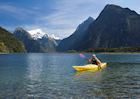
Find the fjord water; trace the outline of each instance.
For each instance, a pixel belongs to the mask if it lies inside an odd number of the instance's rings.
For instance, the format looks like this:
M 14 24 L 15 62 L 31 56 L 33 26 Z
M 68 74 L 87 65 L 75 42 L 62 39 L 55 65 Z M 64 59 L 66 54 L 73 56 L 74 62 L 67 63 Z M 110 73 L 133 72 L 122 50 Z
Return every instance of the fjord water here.
M 82 65 L 86 64 L 86 59 L 80 58 L 78 54 L 58 54 L 56 53 L 54 54 L 34 53 L 31 54 L 1 54 L 0 57 L 0 99 L 25 99 L 29 98 L 38 99 L 75 99 L 84 99 L 107 98 L 113 98 L 117 97 L 130 98 L 140 98 L 140 54 L 97 54 L 98 57 L 103 61 L 108 63 L 108 67 L 103 70 L 96 72 L 77 72 L 73 70 L 72 65 Z M 87 58 L 92 54 L 85 54 Z

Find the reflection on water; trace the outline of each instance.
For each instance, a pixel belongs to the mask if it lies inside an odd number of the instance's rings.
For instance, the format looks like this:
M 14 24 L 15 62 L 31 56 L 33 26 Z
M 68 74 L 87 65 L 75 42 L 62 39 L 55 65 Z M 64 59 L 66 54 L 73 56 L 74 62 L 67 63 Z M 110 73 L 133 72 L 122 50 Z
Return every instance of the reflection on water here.
M 92 77 L 96 78 L 96 77 L 100 78 L 102 74 L 103 70 L 98 70 L 100 71 L 86 71 L 76 72 L 74 76 L 74 77 L 78 79 L 81 78 L 83 79 L 88 78 L 92 78 Z
M 10 98 L 15 99 L 21 99 L 21 98 L 25 99 L 29 98 L 34 99 L 70 99 L 68 98 L 77 99 L 81 99 L 81 97 L 84 99 L 113 98 L 132 98 L 136 99 L 140 98 L 140 54 L 98 54 L 97 56 L 103 61 L 108 63 L 108 67 L 100 71 L 94 72 L 77 72 L 73 70 L 72 65 L 82 65 L 86 63 L 86 59 L 81 59 L 78 54 L 43 54 L 39 54 L 9 54 L 0 56 L 0 99 Z M 86 57 L 90 57 L 90 54 L 86 54 Z
M 28 55 L 27 56 L 27 67 L 28 65 L 27 70 L 28 74 L 27 72 L 28 75 L 27 75 L 30 80 L 33 81 L 41 81 L 41 75 L 43 67 L 43 65 L 42 61 L 43 57 L 41 56 L 36 55 L 32 54 Z
M 39 56 L 36 54 L 29 54 L 31 55 L 27 55 L 27 81 L 29 82 L 26 83 L 27 85 L 26 84 L 27 88 L 27 96 L 30 97 L 38 97 L 38 96 L 40 93 L 41 92 L 37 93 L 37 91 L 40 91 L 41 74 L 43 70 L 43 61 L 42 63 L 43 57 L 41 55 Z

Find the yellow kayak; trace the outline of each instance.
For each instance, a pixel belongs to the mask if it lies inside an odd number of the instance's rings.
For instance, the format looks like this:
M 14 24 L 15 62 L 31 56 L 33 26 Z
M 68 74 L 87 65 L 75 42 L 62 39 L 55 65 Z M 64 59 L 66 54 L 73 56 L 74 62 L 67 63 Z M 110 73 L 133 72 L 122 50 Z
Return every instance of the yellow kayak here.
M 71 66 L 77 71 L 86 71 L 90 70 L 95 71 L 100 70 L 100 67 L 97 66 L 99 65 L 90 64 L 86 64 L 88 65 L 80 66 Z M 101 66 L 100 64 L 102 70 L 104 68 L 107 66 L 107 63 L 101 63 Z

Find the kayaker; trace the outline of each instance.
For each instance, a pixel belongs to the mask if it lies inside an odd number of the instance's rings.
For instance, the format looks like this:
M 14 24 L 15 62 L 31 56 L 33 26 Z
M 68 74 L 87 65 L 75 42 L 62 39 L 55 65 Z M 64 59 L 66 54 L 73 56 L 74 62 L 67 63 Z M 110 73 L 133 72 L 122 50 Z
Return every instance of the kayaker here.
M 101 68 L 100 63 L 101 65 L 101 61 L 97 58 L 95 54 L 94 53 L 90 59 L 89 58 L 89 63 L 94 64 L 99 66 L 99 68 Z

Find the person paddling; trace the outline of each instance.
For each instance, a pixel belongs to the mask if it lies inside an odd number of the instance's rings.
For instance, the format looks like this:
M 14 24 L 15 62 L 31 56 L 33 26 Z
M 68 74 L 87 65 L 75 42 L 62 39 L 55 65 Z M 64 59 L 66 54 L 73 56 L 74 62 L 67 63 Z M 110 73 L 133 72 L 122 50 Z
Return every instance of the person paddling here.
M 101 70 L 101 61 L 97 58 L 95 54 L 93 54 L 91 58 L 87 61 L 89 61 L 89 63 L 97 65 Z

